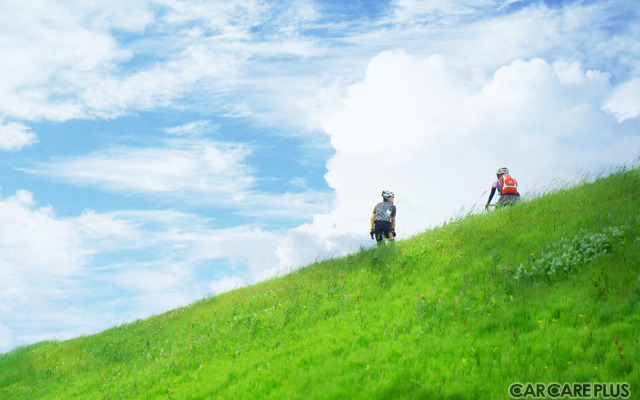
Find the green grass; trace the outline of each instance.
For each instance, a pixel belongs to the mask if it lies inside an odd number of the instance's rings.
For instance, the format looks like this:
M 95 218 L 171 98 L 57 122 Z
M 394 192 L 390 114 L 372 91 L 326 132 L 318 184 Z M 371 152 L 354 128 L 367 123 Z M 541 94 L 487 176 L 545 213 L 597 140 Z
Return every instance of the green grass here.
M 395 244 L 313 264 L 284 276 L 204 300 L 185 307 L 89 336 L 60 342 L 45 342 L 17 349 L 0 356 L 0 399 L 240 399 L 249 398 L 304 399 L 506 399 L 512 382 L 629 382 L 633 399 L 640 395 L 640 169 L 627 169 L 576 187 L 556 190 L 511 208 L 461 218 Z M 570 269 L 548 273 L 556 265 L 570 265 Z

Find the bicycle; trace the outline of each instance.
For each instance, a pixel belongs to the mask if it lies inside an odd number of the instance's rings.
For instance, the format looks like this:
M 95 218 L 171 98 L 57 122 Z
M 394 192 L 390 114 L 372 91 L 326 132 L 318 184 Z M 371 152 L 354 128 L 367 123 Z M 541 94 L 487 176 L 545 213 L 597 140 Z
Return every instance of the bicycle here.
M 372 234 L 372 239 L 376 241 L 378 246 L 381 246 L 391 244 L 395 241 L 395 233 L 394 231 L 389 231 L 386 235 L 383 233 L 381 233 L 383 239 L 379 241 L 376 240 L 375 234 Z

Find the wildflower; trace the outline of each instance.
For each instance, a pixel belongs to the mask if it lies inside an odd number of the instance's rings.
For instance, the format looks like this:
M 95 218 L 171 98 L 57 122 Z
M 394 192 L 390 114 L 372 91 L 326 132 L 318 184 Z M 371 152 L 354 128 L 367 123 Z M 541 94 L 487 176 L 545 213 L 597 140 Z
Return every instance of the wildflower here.
M 576 315 L 581 318 L 584 318 L 584 315 L 580 314 Z

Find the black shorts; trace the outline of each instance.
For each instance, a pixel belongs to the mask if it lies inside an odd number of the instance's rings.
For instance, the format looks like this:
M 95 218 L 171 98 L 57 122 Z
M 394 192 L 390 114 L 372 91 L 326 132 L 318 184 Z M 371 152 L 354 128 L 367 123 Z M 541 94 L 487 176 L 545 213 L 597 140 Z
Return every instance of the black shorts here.
M 381 241 L 385 238 L 391 237 L 390 236 L 390 232 L 392 231 L 392 225 L 390 221 L 374 221 L 374 232 L 376 241 L 380 242 Z

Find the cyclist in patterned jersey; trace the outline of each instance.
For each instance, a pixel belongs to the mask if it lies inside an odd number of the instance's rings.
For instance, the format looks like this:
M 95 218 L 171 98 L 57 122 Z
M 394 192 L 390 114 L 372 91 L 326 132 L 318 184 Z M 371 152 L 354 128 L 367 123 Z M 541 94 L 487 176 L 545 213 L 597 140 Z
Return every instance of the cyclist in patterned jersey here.
M 382 195 L 383 201 L 377 204 L 374 209 L 371 218 L 371 229 L 370 234 L 372 239 L 376 239 L 377 244 L 381 244 L 384 238 L 394 238 L 395 236 L 396 206 L 393 204 L 394 200 L 394 193 L 386 190 L 381 193 Z
M 497 189 L 500 197 L 496 205 L 498 206 L 511 205 L 516 203 L 520 197 L 517 187 L 517 182 L 509 173 L 508 168 L 504 167 L 497 170 L 496 174 L 498 179 L 493 183 L 489 197 L 485 207 L 487 209 Z

